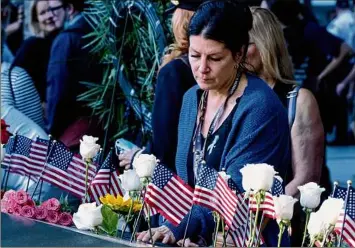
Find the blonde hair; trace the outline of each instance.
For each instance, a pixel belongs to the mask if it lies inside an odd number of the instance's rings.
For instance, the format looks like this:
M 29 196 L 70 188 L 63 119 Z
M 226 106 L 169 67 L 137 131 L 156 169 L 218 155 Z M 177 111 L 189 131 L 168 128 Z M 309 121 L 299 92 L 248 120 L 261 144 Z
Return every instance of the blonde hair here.
M 295 84 L 293 70 L 293 66 L 287 48 L 281 25 L 276 16 L 270 11 L 266 9 L 258 7 L 251 7 L 251 11 L 253 16 L 253 27 L 249 33 L 251 41 L 254 42 L 257 48 L 260 53 L 263 69 L 267 77 L 283 83 L 291 84 Z
M 188 53 L 189 42 L 188 39 L 188 27 L 190 20 L 194 13 L 193 11 L 185 10 L 186 9 L 177 8 L 174 13 L 171 21 L 172 23 L 172 27 L 174 38 L 174 43 L 169 46 L 167 54 L 162 58 L 162 62 L 159 68 L 161 68 L 168 63 L 174 59 L 184 54 Z
M 44 1 L 42 0 L 34 0 L 32 3 L 30 10 L 30 22 L 29 27 L 32 32 L 35 36 L 43 37 L 44 35 L 44 34 L 43 30 L 41 30 L 38 19 L 37 7 L 37 3 L 40 1 Z

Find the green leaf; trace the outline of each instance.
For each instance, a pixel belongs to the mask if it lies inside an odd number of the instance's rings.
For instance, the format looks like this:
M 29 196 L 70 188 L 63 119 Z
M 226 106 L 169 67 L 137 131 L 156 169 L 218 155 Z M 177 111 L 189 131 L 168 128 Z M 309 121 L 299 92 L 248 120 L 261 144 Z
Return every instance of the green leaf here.
M 111 236 L 115 236 L 117 230 L 118 220 L 119 219 L 117 214 L 111 210 L 108 206 L 104 205 L 103 205 L 101 209 L 101 212 L 103 217 L 103 221 L 101 225 L 102 229 L 103 230 L 108 234 Z

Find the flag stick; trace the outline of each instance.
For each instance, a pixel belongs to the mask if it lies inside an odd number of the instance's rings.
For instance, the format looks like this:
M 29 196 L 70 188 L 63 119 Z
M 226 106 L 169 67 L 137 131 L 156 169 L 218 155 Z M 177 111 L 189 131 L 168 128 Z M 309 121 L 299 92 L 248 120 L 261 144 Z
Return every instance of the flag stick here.
M 243 235 L 244 235 L 243 238 L 242 245 L 244 246 L 246 242 L 247 232 L 248 227 L 249 217 L 251 217 L 250 202 L 249 200 L 248 208 L 247 212 L 248 210 L 248 212 L 246 220 L 246 222 Z M 250 221 L 250 230 L 252 229 L 251 224 L 252 226 L 252 221 Z M 250 232 L 251 234 L 251 231 Z
M 35 186 L 35 188 L 32 194 L 31 198 L 33 199 L 35 193 L 38 187 L 40 180 L 41 182 L 42 177 L 47 165 L 48 160 L 53 149 L 54 148 L 57 141 L 55 140 L 54 139 L 52 147 L 51 144 L 50 146 L 51 141 L 49 141 L 49 146 L 50 148 L 47 154 L 43 169 L 42 170 L 41 174 Z
M 335 180 L 333 184 L 333 189 L 332 196 L 334 199 L 335 190 L 337 186 L 338 188 L 338 182 L 336 181 Z
M 348 201 L 350 190 L 352 183 L 351 179 L 350 181 L 349 179 L 347 182 L 348 188 L 347 186 L 347 191 L 345 201 L 344 215 L 343 218 L 341 231 L 338 244 L 337 247 L 341 247 L 341 243 L 342 243 L 344 227 L 345 223 L 346 213 L 348 205 Z
M 146 203 L 145 200 L 145 194 L 143 194 L 142 193 L 144 191 L 141 191 L 141 195 L 140 197 L 142 198 L 142 194 L 143 195 L 143 203 L 142 207 L 139 212 L 137 219 L 134 224 L 133 230 L 130 241 L 131 242 L 133 241 L 135 234 L 137 230 L 137 227 L 140 221 L 142 214 L 143 216 L 143 211 Z
M 11 167 L 12 153 L 13 153 L 16 146 L 17 136 L 16 132 L 14 135 L 14 138 L 13 145 L 12 145 L 10 153 L 11 153 L 10 158 L 9 165 L 6 171 L 7 171 L 7 173 L 5 179 L 4 191 L 6 191 L 7 186 L 10 173 L 11 169 Z
M 256 241 L 255 246 L 259 247 L 257 246 L 259 246 L 259 241 L 261 229 L 264 218 L 264 210 L 262 213 L 260 224 L 258 230 Z

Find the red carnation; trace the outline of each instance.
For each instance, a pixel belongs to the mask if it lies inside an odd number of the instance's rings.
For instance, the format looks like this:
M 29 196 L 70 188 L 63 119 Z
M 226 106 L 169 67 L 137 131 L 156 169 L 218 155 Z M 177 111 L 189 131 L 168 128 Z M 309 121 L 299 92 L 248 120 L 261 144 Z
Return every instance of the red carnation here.
M 59 217 L 59 222 L 57 222 L 61 225 L 68 226 L 72 224 L 72 218 L 71 214 L 67 213 L 68 212 L 65 212 L 61 213 Z
M 35 215 L 35 208 L 32 206 L 25 205 L 25 207 L 24 205 L 21 209 L 21 212 L 20 212 L 22 216 L 30 218 L 33 218 Z
M 15 205 L 17 206 L 13 207 L 13 214 L 19 216 L 21 215 L 21 206 L 19 205 Z
M 1 120 L 1 142 L 2 144 L 6 144 L 7 143 L 9 138 L 10 138 L 10 134 L 7 130 L 8 125 L 6 123 L 2 118 Z
M 20 191 L 16 192 L 16 200 L 18 204 L 22 205 L 26 203 L 29 197 L 28 196 L 27 192 L 26 192 L 23 190 L 18 190 Z
M 49 210 L 55 211 L 59 211 L 61 206 L 60 202 L 55 198 L 52 198 L 48 200 L 44 203 L 46 208 Z
M 59 219 L 59 213 L 57 212 L 58 211 L 48 210 L 48 214 L 46 218 L 47 221 L 51 223 L 57 223 Z
M 40 206 L 36 208 L 35 211 L 35 218 L 41 220 L 46 219 L 48 214 L 48 210 L 44 207 L 42 206 Z

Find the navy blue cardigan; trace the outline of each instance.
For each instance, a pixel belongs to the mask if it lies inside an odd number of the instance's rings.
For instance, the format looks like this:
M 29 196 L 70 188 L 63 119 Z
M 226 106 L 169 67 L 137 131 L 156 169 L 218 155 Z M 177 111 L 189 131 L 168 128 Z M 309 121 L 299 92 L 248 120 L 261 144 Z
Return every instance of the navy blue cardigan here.
M 221 160 L 220 169 L 225 167 L 227 174 L 231 175 L 233 180 L 237 185 L 239 191 L 243 193 L 242 182 L 242 177 L 240 170 L 245 164 L 252 163 L 267 163 L 273 165 L 276 171 L 278 171 L 280 176 L 284 178 L 287 170 L 291 165 L 291 157 L 290 134 L 286 110 L 274 92 L 267 84 L 257 77 L 247 74 L 248 84 L 240 100 L 239 105 L 233 117 L 232 128 L 227 139 Z M 198 103 L 201 91 L 198 86 L 193 86 L 184 96 L 178 130 L 178 143 L 176 159 L 176 168 L 178 176 L 187 182 L 188 181 L 187 168 L 187 161 L 189 149 L 193 134 L 197 115 Z M 195 237 L 200 236 L 210 243 L 214 226 L 212 214 L 209 209 L 198 206 L 194 206 L 187 234 L 188 237 Z M 168 226 L 177 240 L 182 239 L 187 221 L 187 217 L 185 217 L 178 227 L 174 227 L 171 223 L 167 222 L 163 224 Z M 275 230 L 276 242 L 278 230 Z

